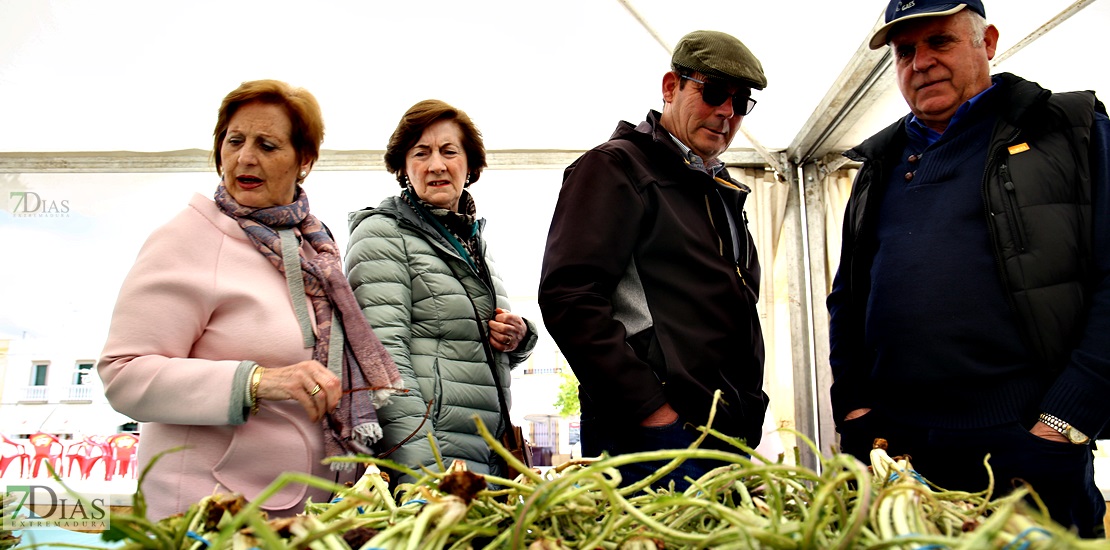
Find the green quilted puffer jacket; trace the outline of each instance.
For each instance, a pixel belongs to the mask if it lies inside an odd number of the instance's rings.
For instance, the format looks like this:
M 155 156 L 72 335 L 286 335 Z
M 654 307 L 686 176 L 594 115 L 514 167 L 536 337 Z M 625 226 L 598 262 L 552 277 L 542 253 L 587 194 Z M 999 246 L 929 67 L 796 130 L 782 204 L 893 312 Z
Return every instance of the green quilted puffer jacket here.
M 384 435 L 376 447 L 380 454 L 392 450 L 386 458 L 419 470 L 420 465 L 435 468 L 435 459 L 426 434 L 431 433 L 446 466 L 458 458 L 466 461 L 471 472 L 504 476 L 504 463 L 476 432 L 475 414 L 498 437 L 504 428 L 495 381 L 481 341 L 488 339 L 488 323 L 498 307 L 511 312 L 506 290 L 480 236 L 485 220 L 479 220 L 479 238 L 493 289 L 489 288 L 444 237 L 398 196 L 386 198 L 379 206 L 349 213 L 350 240 L 344 263 L 351 286 L 367 320 L 396 363 L 408 392 L 395 394 L 378 412 Z M 536 343 L 536 326 L 527 320 L 528 334 L 517 349 L 507 355 L 492 349 L 506 403 L 511 407 L 510 370 L 527 359 Z M 393 484 L 414 480 L 405 476 L 393 476 Z

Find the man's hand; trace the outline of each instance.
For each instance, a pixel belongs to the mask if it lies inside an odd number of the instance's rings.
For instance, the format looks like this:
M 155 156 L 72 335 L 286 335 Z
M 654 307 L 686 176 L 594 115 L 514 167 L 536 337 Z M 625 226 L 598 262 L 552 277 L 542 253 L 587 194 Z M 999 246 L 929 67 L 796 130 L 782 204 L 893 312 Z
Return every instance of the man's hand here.
M 1063 434 L 1043 422 L 1038 422 L 1030 429 L 1030 433 L 1039 437 L 1053 441 L 1064 443 L 1072 443 Z
M 872 410 L 869 408 L 860 408 L 852 411 L 847 414 L 844 419 L 846 421 L 855 419 L 865 415 Z
M 673 423 L 678 419 L 678 415 L 669 404 L 664 404 L 639 424 L 644 427 L 659 427 L 668 425 Z

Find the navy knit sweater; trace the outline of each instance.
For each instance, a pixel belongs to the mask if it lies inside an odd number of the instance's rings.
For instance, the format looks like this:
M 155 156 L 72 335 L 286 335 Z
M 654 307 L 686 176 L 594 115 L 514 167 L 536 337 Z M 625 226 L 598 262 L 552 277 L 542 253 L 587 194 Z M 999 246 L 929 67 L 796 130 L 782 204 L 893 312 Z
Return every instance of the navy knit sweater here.
M 1043 384 L 1022 340 L 1017 319 L 1008 303 L 995 261 L 985 216 L 982 193 L 982 170 L 968 170 L 967 166 L 984 166 L 994 119 L 989 101 L 978 102 L 932 145 L 913 132 L 881 202 L 878 227 L 878 246 L 871 271 L 872 286 L 867 315 L 867 346 L 877 351 L 874 375 L 881 386 L 907 389 L 877 399 L 890 414 L 911 423 L 965 427 L 993 425 L 1027 417 L 1043 391 Z M 937 406 L 922 406 L 925 401 L 939 402 Z

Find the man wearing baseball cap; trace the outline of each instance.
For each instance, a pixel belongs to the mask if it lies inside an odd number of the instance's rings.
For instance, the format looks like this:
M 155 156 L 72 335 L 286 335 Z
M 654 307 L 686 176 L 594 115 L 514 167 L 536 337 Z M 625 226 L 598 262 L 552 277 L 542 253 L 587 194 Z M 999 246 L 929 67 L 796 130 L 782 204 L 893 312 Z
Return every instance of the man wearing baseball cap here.
M 538 300 L 546 325 L 580 382 L 582 451 L 588 456 L 688 447 L 699 435 L 693 426 L 707 425 L 715 391 L 721 392 L 712 427 L 757 446 L 768 400 L 762 389 L 764 346 L 756 304 L 760 282 L 759 263 L 743 209 L 750 187 L 731 178 L 718 156 L 728 148 L 744 118 L 757 104 L 751 93 L 767 84 L 760 61 L 737 38 L 717 31 L 695 31 L 681 38 L 673 52 L 670 70 L 662 76 L 663 112 L 651 111 L 640 125 L 621 122 L 609 140 L 584 154 L 567 168 L 550 227 L 541 274 Z M 684 476 L 698 478 L 713 465 L 689 460 L 656 483 L 675 481 L 678 490 L 687 486 Z M 655 473 L 662 463 L 634 464 L 620 469 L 626 485 Z M 722 446 L 712 436 L 702 446 Z
M 1040 496 L 1055 520 L 1087 537 L 1102 536 L 1105 502 L 1094 482 L 1092 438 L 1110 422 L 1110 150 L 1110 120 L 1093 92 L 1054 93 L 1012 74 L 988 72 L 998 44 L 999 30 L 986 22 L 984 5 L 979 1 L 892 0 L 870 48 L 891 47 L 898 86 L 912 112 L 845 154 L 861 164 L 845 214 L 841 262 L 829 297 L 833 410 L 843 450 L 865 460 L 875 437 L 888 439 L 890 454 L 907 454 L 916 470 L 933 484 L 952 490 L 978 491 L 988 489 L 987 455 L 994 478 L 994 497 L 1025 483 Z

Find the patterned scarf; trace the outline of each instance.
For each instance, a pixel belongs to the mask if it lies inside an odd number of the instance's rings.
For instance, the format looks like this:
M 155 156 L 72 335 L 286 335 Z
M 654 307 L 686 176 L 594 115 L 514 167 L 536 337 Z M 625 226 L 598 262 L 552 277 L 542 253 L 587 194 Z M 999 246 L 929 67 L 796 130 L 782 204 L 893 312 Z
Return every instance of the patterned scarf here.
M 262 208 L 246 207 L 236 202 L 221 182 L 213 198 L 221 211 L 236 221 L 259 250 L 282 274 L 286 273 L 279 230 L 292 229 L 299 241 L 305 238 L 318 254 L 310 261 L 298 253 L 304 289 L 315 314 L 317 334 L 312 358 L 327 366 L 333 329 L 340 331 L 335 337 L 343 336 L 341 379 L 343 394 L 336 409 L 326 415 L 322 423 L 325 436 L 325 450 L 328 457 L 357 453 L 374 454 L 369 447 L 381 437 L 382 431 L 377 419 L 376 408 L 387 403 L 391 394 L 404 388 L 401 377 L 390 355 L 373 332 L 360 309 L 342 269 L 337 245 L 319 220 L 310 213 L 307 196 L 298 185 L 292 204 Z M 333 470 L 351 467 L 352 463 L 332 463 Z
M 403 200 L 416 211 L 428 214 L 444 229 L 462 245 L 468 258 L 483 280 L 487 278 L 485 262 L 481 254 L 480 242 L 476 229 L 477 218 L 476 213 L 476 205 L 471 194 L 463 190 L 460 197 L 458 208 L 458 212 L 442 207 L 433 205 L 419 198 L 411 183 L 401 195 Z

